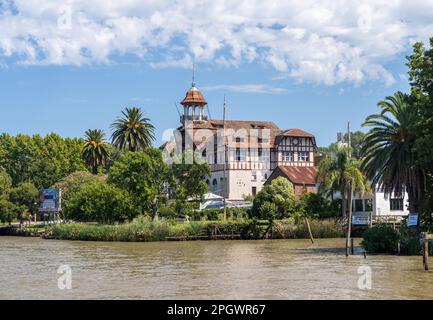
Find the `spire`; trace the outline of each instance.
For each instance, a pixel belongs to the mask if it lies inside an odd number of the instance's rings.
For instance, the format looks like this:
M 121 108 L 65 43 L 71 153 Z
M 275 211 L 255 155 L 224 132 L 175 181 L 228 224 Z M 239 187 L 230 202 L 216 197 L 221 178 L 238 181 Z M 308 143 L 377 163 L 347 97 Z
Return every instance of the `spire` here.
M 192 87 L 194 88 L 196 86 L 195 79 L 195 58 L 193 58 L 192 69 Z

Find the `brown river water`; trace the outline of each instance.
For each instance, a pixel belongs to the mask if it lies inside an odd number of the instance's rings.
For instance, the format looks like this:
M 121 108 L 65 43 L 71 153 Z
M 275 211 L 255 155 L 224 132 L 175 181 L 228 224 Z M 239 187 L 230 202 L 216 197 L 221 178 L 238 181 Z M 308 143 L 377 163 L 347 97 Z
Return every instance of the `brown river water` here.
M 344 254 L 344 239 L 320 239 L 313 245 L 307 240 L 214 241 L 131 243 L 88 242 L 44 240 L 36 238 L 0 237 L 0 299 L 293 299 L 433 299 L 433 272 L 423 272 L 421 257 L 409 257 L 378 255 L 368 255 L 365 260 L 361 248 L 356 248 L 356 255 L 346 258 Z M 72 270 L 71 279 L 72 289 L 63 291 L 58 288 L 58 267 L 67 264 Z M 359 289 L 359 267 L 371 269 L 371 288 Z

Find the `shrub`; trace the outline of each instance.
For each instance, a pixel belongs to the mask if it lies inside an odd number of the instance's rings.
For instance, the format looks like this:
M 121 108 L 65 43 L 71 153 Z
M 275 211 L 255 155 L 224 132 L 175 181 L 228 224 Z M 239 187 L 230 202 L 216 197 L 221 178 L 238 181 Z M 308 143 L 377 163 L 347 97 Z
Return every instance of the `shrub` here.
M 305 211 L 308 215 L 315 216 L 322 219 L 335 217 L 339 215 L 339 211 L 338 206 L 335 201 L 333 203 L 326 198 L 319 194 L 309 192 L 304 194 L 301 199 L 301 204 Z
M 267 185 L 258 193 L 253 202 L 252 215 L 257 218 L 262 219 L 268 219 L 272 218 L 280 219 L 285 218 L 296 209 L 296 200 L 293 186 L 286 178 L 280 177 L 271 182 L 271 184 Z
M 397 245 L 399 240 L 399 236 L 396 230 L 389 226 L 382 224 L 380 224 L 369 229 L 364 232 L 363 236 L 363 240 L 361 244 L 368 252 L 375 253 L 395 253 L 397 250 Z
M 130 195 L 126 192 L 115 187 L 111 186 L 104 182 L 94 182 L 96 183 L 87 184 L 81 187 L 75 192 L 70 195 L 68 201 L 65 206 L 65 214 L 68 219 L 84 222 L 96 221 L 98 222 L 105 223 L 122 222 L 133 218 L 138 215 L 139 211 L 132 200 Z

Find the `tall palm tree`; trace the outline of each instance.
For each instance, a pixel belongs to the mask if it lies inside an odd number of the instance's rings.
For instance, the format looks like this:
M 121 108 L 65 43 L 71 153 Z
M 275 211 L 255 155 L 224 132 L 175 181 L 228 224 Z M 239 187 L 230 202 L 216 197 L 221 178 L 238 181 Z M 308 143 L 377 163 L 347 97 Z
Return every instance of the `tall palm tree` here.
M 112 144 L 122 150 L 126 150 L 134 152 L 145 148 L 146 147 L 151 146 L 151 142 L 155 140 L 154 133 L 154 126 L 150 123 L 150 119 L 144 117 L 141 109 L 133 107 L 134 108 L 125 108 L 122 112 L 123 117 L 119 117 L 110 127 L 115 130 L 112 135 Z
M 97 174 L 99 166 L 105 166 L 109 157 L 107 147 L 105 140 L 105 134 L 102 130 L 96 129 L 94 130 L 90 129 L 85 132 L 85 142 L 82 149 L 82 156 L 87 165 L 91 168 L 93 174 Z
M 362 149 L 362 153 L 364 157 L 361 168 L 372 182 L 374 184 L 383 189 L 386 195 L 393 194 L 397 196 L 402 196 L 406 190 L 409 198 L 409 210 L 412 212 L 418 212 L 419 201 L 422 197 L 424 189 L 424 173 L 419 167 L 416 162 L 416 155 L 413 148 L 417 136 L 415 132 L 412 128 L 417 121 L 418 116 L 414 107 L 410 104 L 409 97 L 401 92 L 397 92 L 392 96 L 387 97 L 384 101 L 379 102 L 378 105 L 382 110 L 380 114 L 369 115 L 363 125 L 367 127 L 372 127 L 366 136 L 364 145 Z
M 352 215 L 352 200 L 353 194 L 357 194 L 362 195 L 370 190 L 368 182 L 366 178 L 360 170 L 360 164 L 358 160 L 351 158 L 350 154 L 351 150 L 349 147 L 343 147 L 335 151 L 335 155 L 328 155 L 320 163 L 318 171 L 317 178 L 321 191 L 326 191 L 328 194 L 337 191 L 339 192 L 342 200 L 342 215 L 348 218 L 347 219 L 346 257 L 349 253 L 349 246 L 351 233 Z

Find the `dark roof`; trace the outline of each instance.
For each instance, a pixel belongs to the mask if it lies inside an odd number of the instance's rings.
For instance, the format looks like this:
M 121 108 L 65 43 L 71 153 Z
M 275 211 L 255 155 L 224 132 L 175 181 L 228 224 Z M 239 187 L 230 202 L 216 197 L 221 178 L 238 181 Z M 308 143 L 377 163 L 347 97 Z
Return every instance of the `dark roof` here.
M 289 129 L 284 131 L 279 134 L 281 136 L 287 136 L 304 137 L 314 137 L 314 135 L 310 133 L 300 129 L 294 128 L 293 129 Z
M 275 175 L 273 173 L 270 178 L 274 179 L 279 176 L 283 176 L 288 179 L 293 183 L 296 184 L 315 185 L 316 183 L 317 167 L 290 166 L 278 166 L 275 170 L 277 171 Z
M 188 105 L 206 105 L 207 103 L 202 94 L 194 85 L 186 94 L 185 98 L 182 100 L 181 104 L 185 106 Z

